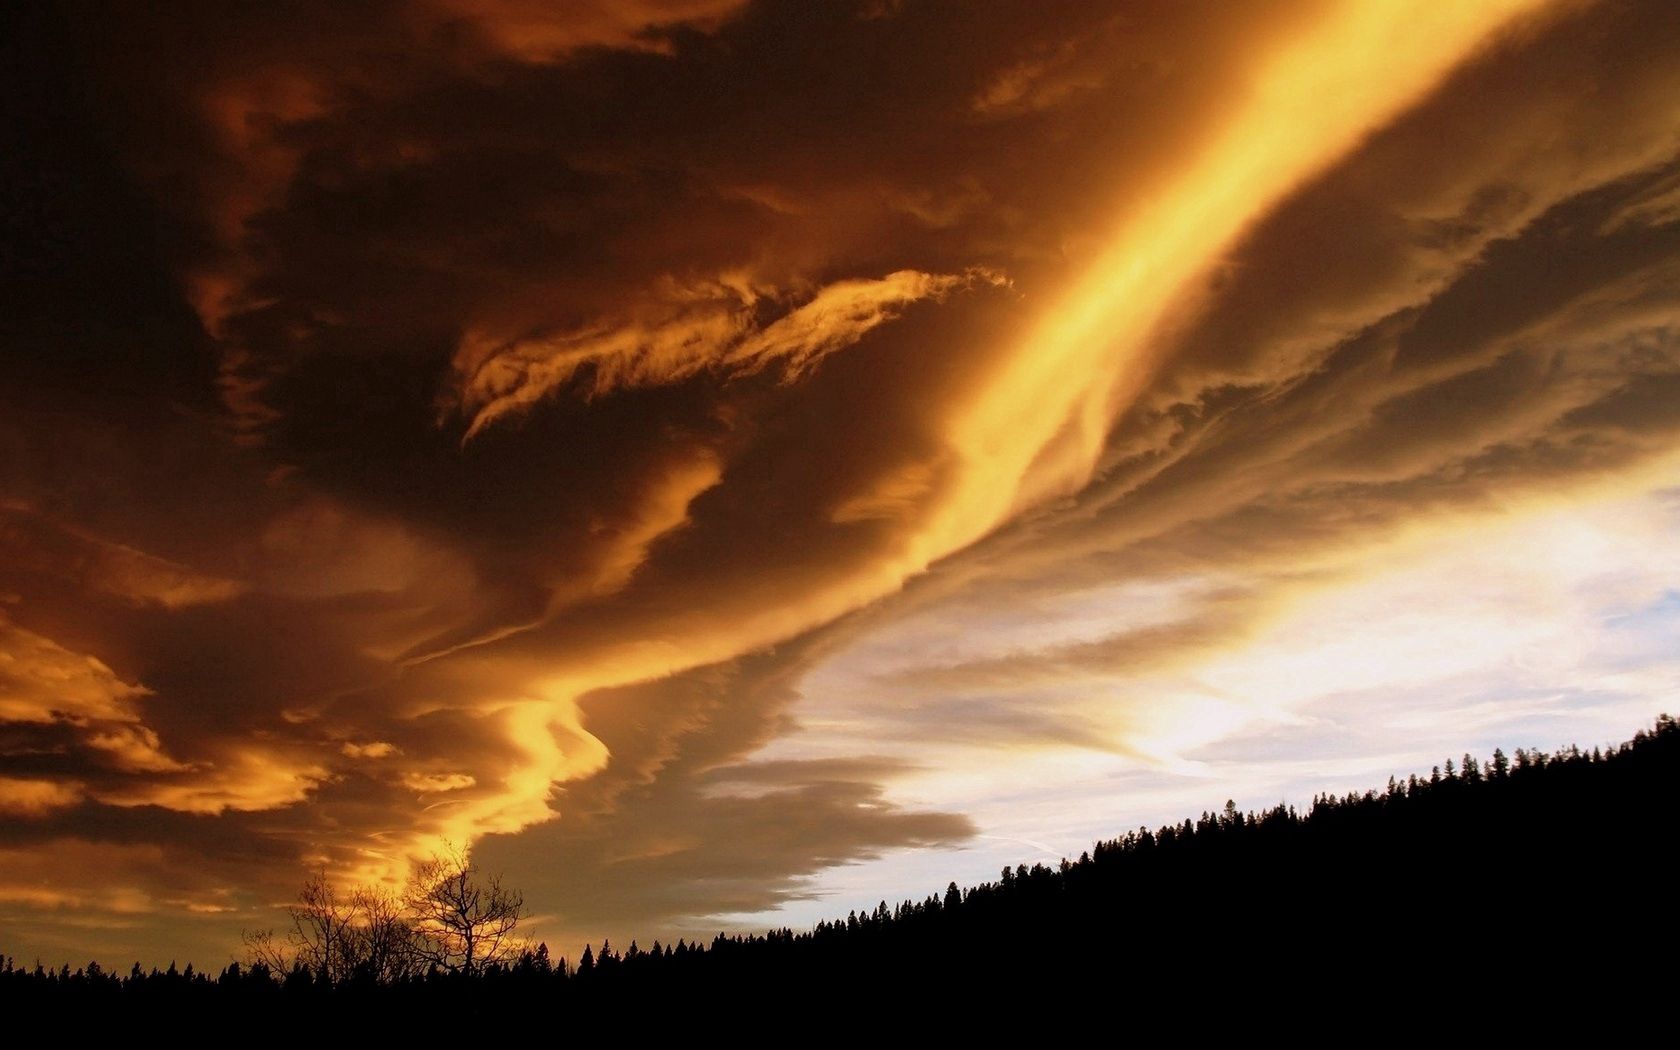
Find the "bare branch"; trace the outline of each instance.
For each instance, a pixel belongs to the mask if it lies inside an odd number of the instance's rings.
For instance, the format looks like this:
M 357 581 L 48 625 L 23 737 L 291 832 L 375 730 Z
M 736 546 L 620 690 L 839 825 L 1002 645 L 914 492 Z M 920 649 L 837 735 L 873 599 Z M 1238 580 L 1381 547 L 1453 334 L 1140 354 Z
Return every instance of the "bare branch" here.
M 504 886 L 497 875 L 482 880 L 467 851 L 450 845 L 417 866 L 401 895 L 367 886 L 346 894 L 336 889 L 323 870 L 311 876 L 288 911 L 290 923 L 282 938 L 273 930 L 247 931 L 244 937 L 249 961 L 283 974 L 300 964 L 323 981 L 337 983 L 353 979 L 392 981 L 431 967 L 470 974 L 513 960 L 524 946 L 514 935 L 524 913 L 523 895 Z
M 467 851 L 451 845 L 417 866 L 403 897 L 416 934 L 416 950 L 423 963 L 456 972 L 472 973 L 511 960 L 519 948 L 512 935 L 523 915 L 523 895 L 504 887 L 497 875 L 482 881 Z

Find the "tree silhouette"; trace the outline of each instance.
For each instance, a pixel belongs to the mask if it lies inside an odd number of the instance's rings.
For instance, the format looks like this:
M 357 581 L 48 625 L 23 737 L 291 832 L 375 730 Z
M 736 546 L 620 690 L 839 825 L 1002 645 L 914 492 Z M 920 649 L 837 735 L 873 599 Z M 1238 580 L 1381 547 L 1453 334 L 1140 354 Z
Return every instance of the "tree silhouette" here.
M 502 964 L 517 955 L 519 946 L 512 935 L 523 916 L 523 896 L 502 884 L 500 875 L 481 876 L 466 850 L 450 845 L 417 866 L 402 897 L 414 935 L 412 951 L 422 964 L 471 975 L 486 967 Z
M 288 907 L 289 926 L 279 935 L 272 929 L 247 931 L 244 937 L 249 962 L 282 974 L 302 965 L 322 980 L 333 983 L 359 976 L 388 981 L 407 973 L 412 961 L 412 932 L 394 895 L 375 887 L 361 887 L 345 894 L 337 889 L 324 871 L 317 871 L 307 880 L 294 904 Z

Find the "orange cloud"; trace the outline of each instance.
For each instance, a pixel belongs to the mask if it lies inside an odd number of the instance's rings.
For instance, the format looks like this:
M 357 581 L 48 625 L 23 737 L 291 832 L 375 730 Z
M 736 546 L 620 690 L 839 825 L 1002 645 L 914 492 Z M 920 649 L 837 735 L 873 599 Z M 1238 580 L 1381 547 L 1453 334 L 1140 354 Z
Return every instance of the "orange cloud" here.
M 1046 779 L 1209 774 L 1209 743 L 1298 717 L 1281 693 L 1321 651 L 1351 666 L 1376 629 L 1326 644 L 1314 607 L 1355 619 L 1406 589 L 1381 573 L 1448 536 L 1646 488 L 1675 447 L 1674 33 L 1640 6 L 1271 2 L 1242 7 L 985 4 L 962 17 L 926 5 L 536 4 L 437 1 L 283 18 L 255 7 L 201 19 L 114 8 L 10 64 L 41 82 L 45 191 L 31 189 L 18 244 L 35 269 L 5 310 L 9 381 L 0 393 L 0 728 L 11 899 L 59 909 L 52 923 L 10 910 L 36 944 L 65 945 L 73 914 L 122 952 L 171 941 L 158 915 L 190 913 L 194 938 L 257 923 L 305 864 L 351 879 L 390 879 L 443 838 L 470 841 L 520 877 L 565 935 L 660 935 L 812 896 L 854 862 L 989 835 L 1053 843 L 1030 826 L 997 827 L 1000 794 Z M 59 854 L 86 876 L 46 897 L 30 887 Z M 1441 635 L 1395 621 L 1413 654 Z M 1499 622 L 1478 606 L 1455 629 Z
M 428 0 L 423 6 L 447 24 L 460 22 L 481 32 L 497 49 L 526 62 L 549 62 L 581 47 L 608 47 L 662 49 L 662 40 L 652 31 L 682 24 L 712 25 L 740 10 L 744 0 L 639 0 L 629 3 L 595 0 L 556 6 L 537 0 Z
M 19 627 L 0 612 L 0 727 L 64 727 L 115 768 L 128 772 L 151 773 L 177 771 L 187 768 L 166 754 L 155 731 L 142 724 L 139 702 L 148 692 L 142 687 L 124 682 L 95 657 L 75 654 L 49 639 Z M 19 784 L 48 785 L 48 780 L 19 781 Z M 39 798 L 60 797 L 36 793 Z
M 469 332 L 455 358 L 457 408 L 471 415 L 463 441 L 502 419 L 524 413 L 588 370 L 592 396 L 601 396 L 624 387 L 676 383 L 706 369 L 749 373 L 775 365 L 787 379 L 796 378 L 836 351 L 854 343 L 916 301 L 935 299 L 979 282 L 998 286 L 1007 280 L 990 270 L 976 269 L 962 275 L 899 271 L 878 279 L 857 279 L 832 282 L 769 324 L 761 326 L 754 320 L 756 308 L 777 297 L 774 290 L 728 280 L 701 287 L 673 288 L 654 316 L 628 323 L 606 321 L 558 336 L 502 342 Z
M 51 780 L 0 777 L 0 811 L 15 817 L 37 817 L 52 811 L 74 805 L 83 797 L 75 785 Z
M 457 773 L 418 773 L 412 772 L 403 775 L 402 783 L 412 790 L 425 793 L 450 792 L 472 787 L 476 784 L 476 779 L 469 774 Z
M 0 547 L 16 571 L 25 570 L 55 576 L 67 584 L 103 592 L 135 604 L 174 609 L 226 601 L 246 591 L 243 581 L 219 576 L 50 520 L 22 502 L 9 506 L 0 503 Z

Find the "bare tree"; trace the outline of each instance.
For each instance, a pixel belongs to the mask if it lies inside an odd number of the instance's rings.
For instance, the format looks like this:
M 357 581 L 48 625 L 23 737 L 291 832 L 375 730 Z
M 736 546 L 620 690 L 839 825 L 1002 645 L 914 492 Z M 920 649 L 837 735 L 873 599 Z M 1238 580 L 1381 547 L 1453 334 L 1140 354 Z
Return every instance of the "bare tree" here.
M 383 981 L 390 981 L 412 972 L 417 968 L 416 929 L 405 912 L 402 899 L 396 893 L 365 887 L 355 894 L 360 920 L 357 929 L 357 965 L 365 975 Z
M 414 934 L 412 950 L 421 965 L 435 965 L 450 971 L 471 974 L 494 964 L 510 961 L 521 947 L 513 934 L 524 913 L 523 896 L 518 892 L 502 885 L 499 875 L 481 876 L 466 850 L 450 845 L 417 866 L 402 899 Z
M 283 975 L 301 963 L 320 979 L 336 983 L 360 976 L 388 982 L 430 966 L 470 974 L 512 959 L 523 946 L 513 935 L 523 915 L 523 895 L 502 885 L 499 875 L 482 878 L 466 850 L 447 844 L 443 851 L 416 866 L 402 894 L 367 886 L 345 893 L 335 888 L 323 870 L 311 875 L 300 892 L 296 903 L 288 908 L 289 926 L 278 934 L 272 929 L 245 932 L 248 961 Z
M 276 973 L 285 973 L 301 963 L 319 978 L 336 983 L 361 974 L 383 980 L 400 976 L 412 967 L 414 931 L 404 915 L 397 895 L 369 886 L 341 894 L 322 871 L 311 875 L 301 890 L 296 903 L 288 908 L 289 925 L 280 936 L 272 929 L 246 931 L 244 938 L 250 963 L 261 963 Z

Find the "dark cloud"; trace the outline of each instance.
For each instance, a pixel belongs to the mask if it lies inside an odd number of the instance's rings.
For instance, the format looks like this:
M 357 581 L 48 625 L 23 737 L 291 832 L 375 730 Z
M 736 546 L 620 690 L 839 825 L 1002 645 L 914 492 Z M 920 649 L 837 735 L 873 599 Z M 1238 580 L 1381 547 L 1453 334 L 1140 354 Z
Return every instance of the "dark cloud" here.
M 974 833 L 973 825 L 961 815 L 910 810 L 891 802 L 882 786 L 910 771 L 902 760 L 863 756 L 836 760 L 751 762 L 750 754 L 787 729 L 800 677 L 835 646 L 842 631 L 655 681 L 595 692 L 582 700 L 587 725 L 613 756 L 601 774 L 566 786 L 558 802 L 564 818 L 517 835 L 486 838 L 480 848 L 483 861 L 497 866 L 542 901 L 541 933 L 565 945 L 635 926 L 643 938 L 705 935 L 721 916 L 764 911 L 813 892 L 809 878 L 832 866 L 872 859 L 889 850 L 959 844 Z

